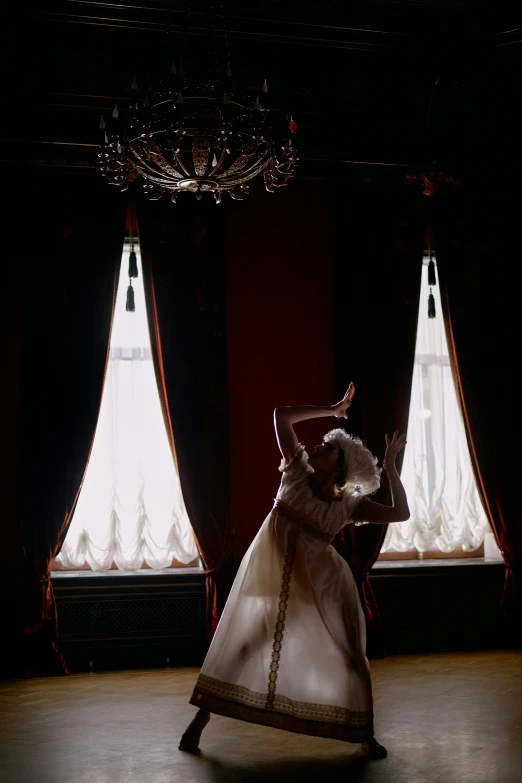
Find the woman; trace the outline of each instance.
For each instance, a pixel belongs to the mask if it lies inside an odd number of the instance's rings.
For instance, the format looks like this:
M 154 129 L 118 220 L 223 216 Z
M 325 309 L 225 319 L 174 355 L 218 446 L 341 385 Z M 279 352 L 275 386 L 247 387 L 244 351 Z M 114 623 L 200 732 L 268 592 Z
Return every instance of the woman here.
M 384 758 L 387 752 L 374 738 L 371 682 L 367 658 L 365 622 L 355 582 L 348 565 L 329 543 L 345 524 L 385 524 L 403 521 L 410 517 L 406 495 L 395 466 L 395 457 L 406 445 L 405 435 L 386 437 L 385 465 L 393 498 L 391 507 L 375 503 L 368 498 L 381 484 L 377 460 L 360 441 L 339 428 L 328 432 L 309 458 L 298 441 L 292 425 L 307 419 L 332 416 L 345 419 L 356 389 L 352 383 L 342 401 L 334 406 L 282 407 L 274 411 L 275 430 L 283 459 L 280 469 L 283 475 L 274 505 L 243 560 L 190 701 L 199 711 L 183 735 L 180 750 L 195 751 L 211 712 L 305 734 L 361 743 L 370 758 Z

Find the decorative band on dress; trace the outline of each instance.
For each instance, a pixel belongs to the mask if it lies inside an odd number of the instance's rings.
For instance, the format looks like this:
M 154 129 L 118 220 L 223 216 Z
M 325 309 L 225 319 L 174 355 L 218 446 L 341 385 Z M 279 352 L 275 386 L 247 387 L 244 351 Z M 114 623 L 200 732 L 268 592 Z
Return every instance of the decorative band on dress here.
M 335 739 L 359 744 L 373 734 L 373 710 L 358 712 L 332 705 L 295 701 L 284 696 L 276 695 L 271 709 L 266 708 L 267 693 L 257 693 L 245 687 L 223 681 L 201 674 L 189 702 L 194 706 L 205 709 L 216 714 L 311 736 Z
M 304 514 L 284 501 L 276 498 L 274 506 L 280 516 L 292 525 L 298 528 L 317 539 L 329 544 L 333 541 L 333 536 L 325 530 L 321 529 L 317 522 L 314 518 Z

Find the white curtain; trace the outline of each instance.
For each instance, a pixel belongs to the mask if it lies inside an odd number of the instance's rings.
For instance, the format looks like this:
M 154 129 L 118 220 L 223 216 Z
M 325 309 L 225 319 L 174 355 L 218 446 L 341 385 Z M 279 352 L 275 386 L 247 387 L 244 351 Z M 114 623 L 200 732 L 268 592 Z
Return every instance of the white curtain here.
M 75 512 L 58 560 L 66 567 L 79 567 L 86 563 L 94 570 L 108 570 L 114 562 L 118 569 L 137 570 L 145 563 L 151 568 L 160 569 L 170 566 L 174 559 L 186 564 L 197 558 L 198 552 L 183 500 L 178 476 L 166 433 L 155 376 L 147 320 L 140 253 L 137 247 L 138 278 L 134 282 L 136 312 L 126 312 L 126 296 L 129 247 L 123 253 L 110 346 L 110 356 L 92 453 Z
M 478 548 L 483 541 L 488 525 L 475 484 L 466 438 L 451 371 L 438 285 L 433 287 L 437 318 L 428 319 L 427 306 L 429 292 L 427 258 L 422 267 L 422 274 L 415 361 L 412 386 L 406 448 L 402 472 L 402 478 L 408 497 L 411 514 L 409 521 L 389 525 L 382 552 L 404 552 L 414 550 L 422 553 L 432 549 L 448 552 L 460 547 L 467 552 Z

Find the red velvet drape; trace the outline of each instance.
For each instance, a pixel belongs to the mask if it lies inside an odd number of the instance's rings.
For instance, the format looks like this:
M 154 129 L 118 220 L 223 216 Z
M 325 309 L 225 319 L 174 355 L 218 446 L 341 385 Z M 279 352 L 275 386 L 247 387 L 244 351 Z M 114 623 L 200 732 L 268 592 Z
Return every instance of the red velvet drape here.
M 166 200 L 153 203 L 138 199 L 136 206 L 154 362 L 166 423 L 177 464 L 185 503 L 207 574 L 207 637 L 212 637 L 235 575 L 231 551 L 232 532 L 230 519 L 229 450 L 226 338 L 224 314 L 222 211 L 213 203 L 187 198 L 174 205 Z
M 454 376 L 476 480 L 481 499 L 506 565 L 505 585 L 502 603 L 505 618 L 514 631 L 520 634 L 522 615 L 522 501 L 518 487 L 522 472 L 521 451 L 522 422 L 521 417 L 522 384 L 521 356 L 522 312 L 518 274 L 520 203 L 507 202 L 498 196 L 493 200 L 485 194 L 479 202 L 468 195 L 455 203 L 448 200 L 440 203 L 435 216 L 435 246 L 446 328 Z
M 21 552 L 21 568 L 17 580 L 19 590 L 14 599 L 19 606 L 20 653 L 17 669 L 27 676 L 66 673 L 66 665 L 58 649 L 56 612 L 49 568 L 64 539 L 76 503 L 94 437 L 107 359 L 116 277 L 124 236 L 124 198 L 96 177 L 80 174 L 33 177 L 31 194 L 33 209 L 13 215 L 9 256 L 19 269 L 16 296 L 20 297 L 20 415 L 17 463 L 17 534 Z
M 414 358 L 424 240 L 425 219 L 419 199 L 402 199 L 392 194 L 350 200 L 339 198 L 337 261 L 338 298 L 337 313 L 339 392 L 353 379 L 357 390 L 347 426 L 350 431 L 360 436 L 368 447 L 382 460 L 385 448 L 384 433 L 398 429 L 404 432 L 407 428 Z M 358 586 L 368 626 L 368 655 L 383 655 L 385 648 L 383 626 L 368 575 L 380 551 L 387 527 L 374 525 L 356 526 L 345 527 L 334 545 L 348 562 Z M 378 502 L 390 502 L 386 477 L 384 473 L 383 485 L 374 498 Z M 402 458 L 401 454 L 397 463 L 400 469 Z

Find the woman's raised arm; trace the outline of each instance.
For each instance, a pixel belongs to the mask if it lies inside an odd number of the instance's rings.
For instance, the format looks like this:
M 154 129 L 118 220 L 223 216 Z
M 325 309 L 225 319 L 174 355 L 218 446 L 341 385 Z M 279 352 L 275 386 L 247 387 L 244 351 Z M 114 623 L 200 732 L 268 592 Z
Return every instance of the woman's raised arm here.
M 355 385 L 351 383 L 341 402 L 333 405 L 323 407 L 317 406 L 291 406 L 279 407 L 274 410 L 274 425 L 279 448 L 282 455 L 287 461 L 293 456 L 298 445 L 298 440 L 293 425 L 298 422 L 310 419 L 333 416 L 348 419 L 347 409 L 350 405 L 355 393 Z
M 387 447 L 383 465 L 387 473 L 392 497 L 392 506 L 376 503 L 368 499 L 361 503 L 358 516 L 361 521 L 377 524 L 386 524 L 405 521 L 409 518 L 410 514 L 406 493 L 396 468 L 395 461 L 397 454 L 406 446 L 406 434 L 399 435 L 396 429 L 391 441 L 387 433 L 385 437 Z

